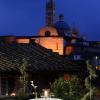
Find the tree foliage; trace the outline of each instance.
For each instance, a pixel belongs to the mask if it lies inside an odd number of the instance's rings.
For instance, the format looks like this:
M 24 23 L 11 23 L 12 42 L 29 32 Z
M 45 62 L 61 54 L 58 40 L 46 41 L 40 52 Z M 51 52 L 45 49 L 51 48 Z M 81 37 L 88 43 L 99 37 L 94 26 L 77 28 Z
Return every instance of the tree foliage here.
M 21 76 L 20 75 L 20 80 L 21 86 L 23 87 L 24 93 L 26 91 L 27 79 L 28 75 L 26 71 L 27 71 L 27 67 L 28 63 L 26 58 L 23 58 L 22 60 L 22 64 L 20 68 Z
M 87 78 L 86 76 L 85 83 L 85 85 L 88 91 L 84 96 L 82 99 L 83 100 L 93 100 L 94 96 L 97 91 L 97 89 L 95 85 L 93 84 L 93 80 L 97 77 L 96 72 L 96 71 L 90 63 L 89 61 L 85 62 L 87 63 L 87 69 L 89 74 Z
M 21 75 L 20 78 L 20 83 L 21 87 L 18 91 L 17 96 L 18 96 L 18 100 L 27 100 L 27 95 L 26 91 L 27 83 L 27 79 L 28 75 L 26 71 L 27 69 L 27 64 L 28 64 L 26 59 L 24 57 L 22 60 L 22 64 L 20 68 Z
M 55 81 L 52 85 L 52 90 L 55 96 L 55 97 L 60 98 L 64 100 L 80 100 L 81 97 L 83 93 L 83 91 L 82 91 L 84 87 L 83 88 L 82 81 L 79 77 L 78 79 L 78 76 L 71 76 L 73 77 L 69 80 L 64 80 L 63 77 L 58 78 L 60 79 L 55 80 Z

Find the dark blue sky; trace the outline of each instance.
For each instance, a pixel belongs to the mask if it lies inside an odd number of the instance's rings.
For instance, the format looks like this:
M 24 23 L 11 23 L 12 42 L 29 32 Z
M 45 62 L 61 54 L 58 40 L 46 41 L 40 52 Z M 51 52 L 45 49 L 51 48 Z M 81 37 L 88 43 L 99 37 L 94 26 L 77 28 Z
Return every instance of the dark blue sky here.
M 39 29 L 45 25 L 45 1 L 47 0 L 0 0 L 0 35 L 33 35 L 37 33 Z M 79 31 L 80 29 L 80 34 L 87 37 L 87 39 L 92 40 L 100 40 L 100 0 L 55 0 L 56 4 L 56 16 L 59 17 L 57 16 L 61 13 L 63 13 L 65 17 L 65 21 L 72 27 L 73 26 L 78 27 Z

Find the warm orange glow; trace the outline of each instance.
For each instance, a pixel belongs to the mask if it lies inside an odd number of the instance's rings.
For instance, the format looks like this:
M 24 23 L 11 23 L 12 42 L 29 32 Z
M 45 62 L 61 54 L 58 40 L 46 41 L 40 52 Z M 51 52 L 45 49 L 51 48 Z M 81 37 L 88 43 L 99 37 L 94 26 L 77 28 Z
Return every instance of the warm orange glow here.
M 100 66 L 95 66 L 97 67 L 95 68 L 100 70 Z
M 98 66 L 96 66 L 96 69 L 98 69 Z
M 70 80 L 70 74 L 64 74 L 64 80 Z
M 73 47 L 72 46 L 68 46 L 67 48 L 66 46 L 66 55 L 70 55 L 73 51 Z
M 50 89 L 43 89 L 43 97 L 47 98 L 48 96 L 49 98 L 50 93 Z
M 41 28 L 38 34 L 40 36 L 45 36 L 45 32 L 48 31 L 50 31 L 51 35 L 49 36 L 58 36 L 57 30 L 55 28 L 51 27 L 43 27 L 45 28 Z
M 48 91 L 45 90 L 44 92 L 44 96 L 47 97 L 48 97 Z
M 11 93 L 10 97 L 11 96 L 16 96 L 16 94 L 15 93 Z
M 29 43 L 30 40 L 28 39 L 20 39 L 22 38 L 18 39 L 15 41 L 18 43 Z
M 37 43 L 48 49 L 50 49 L 54 52 L 56 52 L 60 54 L 61 55 L 63 55 L 63 51 L 64 41 L 62 37 L 43 37 L 41 38 L 42 37 L 38 38 L 34 41 Z

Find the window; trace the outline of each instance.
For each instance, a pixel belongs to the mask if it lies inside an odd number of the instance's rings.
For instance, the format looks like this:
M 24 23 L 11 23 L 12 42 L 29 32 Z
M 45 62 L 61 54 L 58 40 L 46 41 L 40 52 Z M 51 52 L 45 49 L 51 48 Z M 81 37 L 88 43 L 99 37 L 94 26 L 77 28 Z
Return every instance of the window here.
M 58 48 L 58 43 L 56 43 L 56 50 L 58 50 L 59 46 Z
M 74 60 L 81 60 L 81 56 L 79 55 L 74 55 Z
M 50 31 L 46 31 L 45 34 L 45 36 L 50 36 L 51 32 L 50 34 Z

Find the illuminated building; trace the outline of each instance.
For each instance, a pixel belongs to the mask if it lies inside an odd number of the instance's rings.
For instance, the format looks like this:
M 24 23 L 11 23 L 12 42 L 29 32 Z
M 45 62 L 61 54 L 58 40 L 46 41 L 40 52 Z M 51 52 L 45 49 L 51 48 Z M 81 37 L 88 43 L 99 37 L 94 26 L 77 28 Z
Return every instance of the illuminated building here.
M 13 42 L 11 43 L 32 43 L 30 42 L 34 41 L 39 44 L 48 49 L 50 49 L 54 52 L 61 54 L 59 55 L 64 55 L 64 41 L 65 43 L 64 37 L 66 32 L 70 31 L 70 27 L 68 25 L 64 20 L 64 16 L 61 14 L 60 13 L 59 19 L 56 23 L 55 20 L 55 5 L 53 0 L 47 0 L 46 5 L 46 26 L 40 29 L 37 36 L 25 37 L 24 36 L 20 37 L 16 36 L 18 37 L 14 36 L 5 36 L 4 39 L 5 42 L 9 43 Z
M 0 87 L 0 94 L 3 95 L 7 94 L 8 95 L 14 93 L 13 89 L 17 90 L 16 84 L 19 84 L 16 82 L 18 82 L 17 78 L 19 77 L 19 66 L 21 63 L 22 58 L 26 57 L 29 61 L 29 67 L 28 71 L 30 72 L 30 80 L 35 80 L 37 85 L 40 86 L 39 90 L 41 90 L 44 88 L 50 88 L 49 86 L 49 82 L 55 81 L 53 80 L 61 75 L 64 75 L 65 80 L 70 79 L 70 75 L 74 73 L 75 74 L 81 73 L 84 72 L 85 61 L 91 58 L 92 60 L 92 58 L 96 57 L 95 61 L 96 63 L 98 57 L 98 61 L 99 61 L 99 57 L 95 56 L 100 56 L 100 44 L 96 42 L 86 41 L 83 39 L 79 37 L 79 34 L 76 28 L 72 28 L 65 22 L 63 14 L 59 14 L 59 20 L 55 21 L 55 5 L 53 0 L 47 0 L 46 5 L 46 25 L 39 30 L 37 36 L 4 36 L 0 37 L 0 56 L 1 54 L 0 67 L 1 74 L 0 77 L 0 85 L 3 87 Z M 14 85 L 16 87 L 10 87 L 7 83 L 7 82 Z M 97 70 L 98 69 L 99 69 L 98 63 L 95 65 Z M 10 81 L 13 80 L 13 82 Z M 7 73 L 9 74 L 4 74 Z M 8 90 L 8 86 L 9 90 Z
M 72 28 L 65 22 L 63 14 L 60 14 L 59 16 L 59 20 L 56 21 L 55 12 L 55 5 L 54 0 L 46 0 L 46 9 L 45 13 L 46 13 L 45 17 L 46 23 L 45 27 L 41 27 L 41 28 L 38 32 L 37 36 L 4 36 L 0 37 L 0 41 L 2 42 L 9 43 L 23 43 L 28 44 L 34 42 L 46 48 L 51 50 L 56 53 L 63 56 L 69 60 L 72 61 L 81 61 L 85 62 L 87 60 L 96 56 L 100 55 L 99 48 L 100 43 L 95 41 L 94 42 L 85 40 L 79 36 L 79 30 L 77 28 L 73 27 Z
M 74 72 L 78 74 L 79 73 L 85 70 L 83 69 L 85 68 L 81 68 L 81 66 L 79 66 L 68 61 L 66 63 L 66 59 L 65 59 L 57 54 L 53 53 L 52 51 L 45 48 L 39 45 L 34 42 L 35 43 L 25 44 L 18 44 L 0 43 L 0 95 L 11 95 L 14 93 L 16 93 L 19 88 L 19 83 L 20 69 L 19 71 L 21 64 L 22 66 L 22 59 L 25 58 L 28 60 L 27 71 L 27 72 L 29 76 L 28 80 L 29 86 L 30 87 L 30 81 L 34 81 L 34 84 L 38 86 L 37 89 L 38 93 L 42 91 L 42 89 L 49 88 L 50 88 L 50 84 L 48 83 L 52 82 L 61 75 L 64 75 L 65 77 L 65 79 L 69 79 L 69 72 L 70 74 Z M 30 88 L 29 87 L 29 92 L 32 92 Z M 66 73 L 68 74 L 65 74 Z
M 59 17 L 59 21 L 55 22 L 55 6 L 53 0 L 48 0 L 46 3 L 46 26 L 40 29 L 38 33 L 38 36 L 4 36 L 0 37 L 0 81 L 0 95 L 15 95 L 16 91 L 18 90 L 19 82 L 18 82 L 20 74 L 20 70 L 21 62 L 23 58 L 27 58 L 28 60 L 28 68 L 27 70 L 30 76 L 28 81 L 35 81 L 35 83 L 38 87 L 37 86 L 37 91 L 42 91 L 42 89 L 49 88 L 50 88 L 50 84 L 49 83 L 54 81 L 57 78 L 62 75 L 64 76 L 64 79 L 70 79 L 70 74 L 74 72 L 76 73 L 80 73 L 80 69 L 82 73 L 83 70 L 84 72 L 84 68 L 82 68 L 76 64 L 73 64 L 69 61 L 66 62 L 66 59 L 59 55 L 64 55 L 64 40 L 65 32 L 69 31 L 69 26 L 65 23 L 63 15 L 60 15 Z

